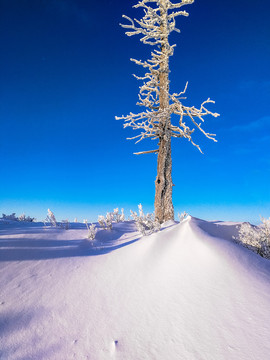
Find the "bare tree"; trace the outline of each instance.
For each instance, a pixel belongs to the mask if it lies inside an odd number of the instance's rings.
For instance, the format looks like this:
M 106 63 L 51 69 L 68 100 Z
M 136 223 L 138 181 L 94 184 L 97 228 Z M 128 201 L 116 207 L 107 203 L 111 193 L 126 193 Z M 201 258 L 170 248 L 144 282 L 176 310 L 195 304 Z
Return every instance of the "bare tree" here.
M 142 112 L 135 114 L 131 112 L 129 115 L 115 118 L 124 120 L 124 127 L 130 127 L 135 130 L 139 130 L 140 134 L 130 139 L 137 139 L 137 142 L 149 138 L 158 140 L 158 148 L 154 150 L 138 152 L 134 154 L 158 153 L 157 176 L 155 183 L 155 217 L 161 222 L 174 218 L 174 210 L 172 200 L 172 169 L 171 146 L 171 137 L 186 138 L 201 151 L 199 145 L 194 143 L 191 135 L 197 127 L 206 137 L 216 142 L 215 135 L 203 131 L 202 124 L 206 115 L 219 116 L 219 114 L 211 112 L 206 108 L 206 104 L 215 102 L 208 98 L 199 108 L 186 106 L 182 102 L 188 83 L 182 92 L 170 94 L 169 89 L 169 58 L 173 55 L 175 46 L 169 44 L 169 36 L 172 31 L 181 32 L 176 27 L 175 18 L 180 15 L 188 16 L 187 12 L 181 10 L 182 6 L 192 4 L 195 0 L 183 0 L 179 3 L 168 0 L 140 0 L 133 8 L 143 8 L 144 16 L 140 19 L 132 19 L 127 16 L 122 15 L 129 23 L 120 25 L 126 29 L 127 36 L 141 35 L 140 41 L 156 48 L 151 53 L 151 58 L 145 61 L 130 59 L 147 70 L 143 77 L 134 75 L 137 79 L 142 80 L 143 84 L 140 88 L 138 105 L 146 108 Z M 172 123 L 172 114 L 178 115 L 179 120 L 176 125 Z M 186 118 L 190 124 L 186 124 Z

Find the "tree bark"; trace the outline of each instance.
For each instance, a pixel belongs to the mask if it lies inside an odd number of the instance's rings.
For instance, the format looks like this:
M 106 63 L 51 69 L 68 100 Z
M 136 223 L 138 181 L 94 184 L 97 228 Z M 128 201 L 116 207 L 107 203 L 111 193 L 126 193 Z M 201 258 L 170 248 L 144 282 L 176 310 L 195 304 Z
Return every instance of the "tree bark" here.
M 172 170 L 171 147 L 171 138 L 167 139 L 161 139 L 160 144 L 158 157 L 157 176 L 155 184 L 155 218 L 161 223 L 165 222 L 165 221 L 174 219 L 174 210 L 172 200 Z
M 160 12 L 162 20 L 160 27 L 161 31 L 164 35 L 163 40 L 163 44 L 161 47 L 161 51 L 163 55 L 163 60 L 160 65 L 159 86 L 159 103 L 160 101 L 159 109 L 162 116 L 160 123 L 160 134 L 158 158 L 157 171 L 157 177 L 155 183 L 155 217 L 161 224 L 165 221 L 174 219 L 174 210 L 172 200 L 172 169 L 171 146 L 171 134 L 169 128 L 170 123 L 169 104 L 169 58 L 168 51 L 169 43 L 168 45 L 167 18 L 168 14 L 165 1 L 161 0 L 160 5 Z

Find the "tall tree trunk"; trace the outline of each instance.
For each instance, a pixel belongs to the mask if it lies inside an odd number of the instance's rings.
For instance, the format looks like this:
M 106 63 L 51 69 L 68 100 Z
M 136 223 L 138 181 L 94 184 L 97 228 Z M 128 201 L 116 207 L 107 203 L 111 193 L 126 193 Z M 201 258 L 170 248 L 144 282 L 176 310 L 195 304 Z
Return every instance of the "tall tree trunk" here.
M 155 217 L 161 223 L 165 221 L 174 219 L 174 210 L 172 200 L 172 169 L 171 146 L 171 136 L 170 131 L 168 128 L 170 124 L 170 115 L 168 111 L 169 105 L 169 80 L 168 76 L 169 72 L 168 37 L 167 26 L 167 17 L 168 15 L 165 1 L 161 0 L 160 5 L 160 13 L 162 18 L 161 31 L 164 35 L 163 44 L 161 47 L 161 51 L 163 55 L 163 60 L 160 65 L 159 86 L 159 92 L 160 109 L 161 114 L 164 113 L 164 115 L 160 122 L 160 135 L 158 159 L 157 170 L 157 177 L 155 183 Z

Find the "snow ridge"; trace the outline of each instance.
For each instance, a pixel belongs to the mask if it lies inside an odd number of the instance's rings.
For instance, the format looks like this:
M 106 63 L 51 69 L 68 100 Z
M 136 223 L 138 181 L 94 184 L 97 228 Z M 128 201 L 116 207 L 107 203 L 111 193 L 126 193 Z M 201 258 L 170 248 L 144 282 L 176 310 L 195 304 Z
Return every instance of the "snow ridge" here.
M 105 360 L 109 359 L 136 360 L 140 359 L 171 360 L 212 360 L 267 359 L 269 354 L 270 312 L 270 262 L 229 240 L 235 231 L 236 223 L 209 222 L 189 217 L 180 224 L 168 223 L 160 232 L 141 238 L 132 222 L 118 223 L 112 232 L 98 231 L 99 248 L 84 247 L 87 232 L 78 224 L 76 229 L 45 229 L 37 224 L 13 228 L 0 224 L 0 359 L 11 360 L 35 359 L 58 360 L 82 359 Z

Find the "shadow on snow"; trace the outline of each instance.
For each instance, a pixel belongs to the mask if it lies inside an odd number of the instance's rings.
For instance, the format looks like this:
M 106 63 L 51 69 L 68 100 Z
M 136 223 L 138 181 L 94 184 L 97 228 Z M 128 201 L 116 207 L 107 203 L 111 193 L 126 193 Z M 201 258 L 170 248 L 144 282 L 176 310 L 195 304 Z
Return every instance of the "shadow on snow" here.
M 0 244 L 0 262 L 9 261 L 43 260 L 60 258 L 92 256 L 103 255 L 131 244 L 137 241 L 141 236 L 135 232 L 134 223 L 126 223 L 116 226 L 112 231 L 99 230 L 96 236 L 96 239 L 93 244 L 85 238 L 79 239 L 66 240 L 57 239 L 57 237 L 65 234 L 69 234 L 70 230 L 56 229 L 28 228 L 28 232 L 25 228 L 19 232 L 19 228 L 0 231 Z M 5 238 L 5 235 L 15 235 L 17 238 Z M 26 233 L 29 237 L 17 237 Z M 87 231 L 85 231 L 85 237 L 87 236 Z M 37 236 L 42 238 L 35 238 Z

